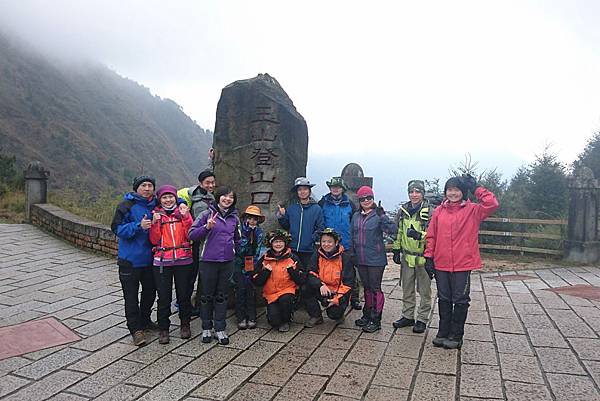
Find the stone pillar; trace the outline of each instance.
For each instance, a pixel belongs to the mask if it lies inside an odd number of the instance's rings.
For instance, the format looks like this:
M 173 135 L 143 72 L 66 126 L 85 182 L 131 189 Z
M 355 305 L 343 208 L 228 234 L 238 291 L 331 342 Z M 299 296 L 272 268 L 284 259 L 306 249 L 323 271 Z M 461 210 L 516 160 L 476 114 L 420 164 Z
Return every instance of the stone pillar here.
M 570 197 L 567 232 L 567 238 L 565 241 L 565 251 L 564 258 L 569 261 L 583 263 L 594 263 L 600 261 L 600 245 L 598 227 L 598 220 L 600 216 L 600 184 L 599 180 L 594 178 L 592 170 L 586 167 L 577 170 L 568 180 L 568 185 Z
M 47 202 L 47 189 L 48 179 L 50 172 L 44 168 L 39 161 L 34 161 L 29 164 L 24 172 L 26 199 L 26 217 L 28 221 L 30 218 L 30 209 L 33 204 L 42 204 Z
M 358 206 L 358 200 L 356 194 L 357 190 L 362 186 L 366 186 L 373 187 L 373 177 L 365 177 L 362 167 L 356 163 L 349 163 L 342 169 L 341 176 L 348 188 L 348 190 L 346 193 L 351 200 Z
M 238 195 L 237 205 L 241 212 L 250 204 L 258 205 L 267 218 L 263 228 L 268 230 L 278 226 L 275 216 L 278 204 L 287 205 L 291 199 L 291 188 L 296 177 L 305 176 L 308 153 L 308 135 L 306 122 L 296 109 L 291 100 L 277 81 L 267 74 L 260 74 L 254 78 L 234 82 L 223 89 L 217 108 L 216 122 L 213 140 L 216 178 L 218 185 L 230 185 Z

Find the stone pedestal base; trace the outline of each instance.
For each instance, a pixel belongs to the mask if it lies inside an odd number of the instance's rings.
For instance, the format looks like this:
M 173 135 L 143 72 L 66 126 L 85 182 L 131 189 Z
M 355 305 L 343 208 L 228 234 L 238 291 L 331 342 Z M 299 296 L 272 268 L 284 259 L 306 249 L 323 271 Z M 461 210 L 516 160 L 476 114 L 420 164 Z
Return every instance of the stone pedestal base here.
M 565 241 L 565 260 L 572 262 L 583 263 L 597 263 L 600 259 L 600 241 Z

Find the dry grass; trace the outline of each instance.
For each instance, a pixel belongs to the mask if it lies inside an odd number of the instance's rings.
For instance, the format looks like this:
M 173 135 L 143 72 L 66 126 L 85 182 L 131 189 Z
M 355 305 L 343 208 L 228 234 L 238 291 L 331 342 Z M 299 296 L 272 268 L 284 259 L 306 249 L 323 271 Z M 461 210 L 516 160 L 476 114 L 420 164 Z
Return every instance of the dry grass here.
M 64 209 L 78 216 L 103 224 L 110 225 L 117 205 L 122 199 L 122 195 L 115 196 L 105 193 L 94 196 L 88 193 L 74 190 L 63 190 L 50 192 L 48 202 Z
M 0 196 L 0 223 L 21 223 L 25 222 L 25 193 L 22 191 L 9 191 Z

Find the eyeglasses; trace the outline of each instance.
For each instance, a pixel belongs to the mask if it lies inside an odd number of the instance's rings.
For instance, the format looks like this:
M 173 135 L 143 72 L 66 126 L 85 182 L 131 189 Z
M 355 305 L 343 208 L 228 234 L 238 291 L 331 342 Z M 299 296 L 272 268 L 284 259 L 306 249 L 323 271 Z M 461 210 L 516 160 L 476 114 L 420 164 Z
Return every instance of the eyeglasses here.
M 366 197 L 361 197 L 359 198 L 359 202 L 370 201 L 368 200 L 372 200 L 375 198 L 372 196 L 364 196 Z

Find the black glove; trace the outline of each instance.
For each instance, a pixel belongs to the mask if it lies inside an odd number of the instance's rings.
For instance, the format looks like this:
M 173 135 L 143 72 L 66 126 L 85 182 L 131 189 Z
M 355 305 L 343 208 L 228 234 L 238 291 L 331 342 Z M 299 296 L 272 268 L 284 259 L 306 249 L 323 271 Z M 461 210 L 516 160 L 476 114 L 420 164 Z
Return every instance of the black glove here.
M 463 174 L 462 177 L 461 177 L 466 188 L 473 194 L 478 185 L 476 180 L 472 175 L 468 174 Z
M 414 225 L 413 227 L 412 223 L 409 229 L 407 229 L 407 236 L 415 240 L 421 240 L 422 236 L 422 235 L 419 231 L 415 230 Z
M 385 211 L 383 207 L 381 205 L 381 200 L 380 202 L 379 200 L 378 205 L 376 208 L 376 213 L 378 216 L 382 216 L 385 215 Z
M 435 272 L 434 262 L 432 258 L 426 257 L 425 268 L 426 271 L 430 279 L 433 279 Z
M 291 266 L 290 265 L 287 269 L 288 274 L 289 274 L 293 281 L 299 284 L 303 281 L 302 278 L 301 272 L 297 269 Z
M 401 250 L 392 250 L 393 254 L 393 259 L 394 263 L 399 264 L 401 264 Z

